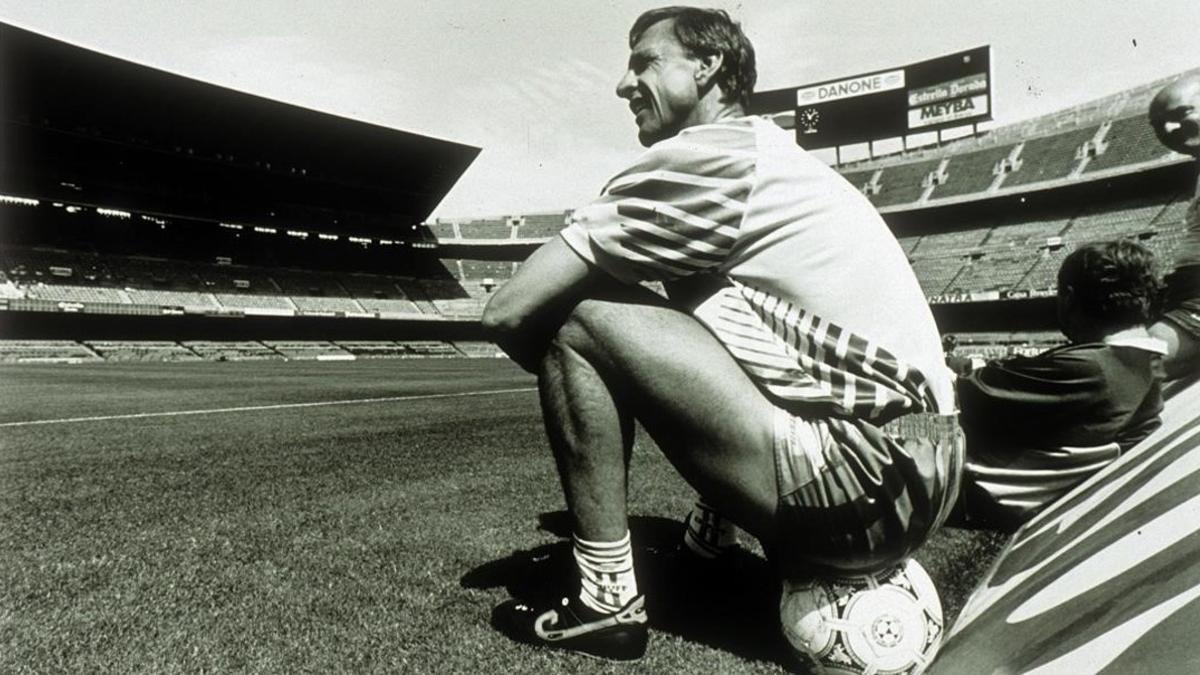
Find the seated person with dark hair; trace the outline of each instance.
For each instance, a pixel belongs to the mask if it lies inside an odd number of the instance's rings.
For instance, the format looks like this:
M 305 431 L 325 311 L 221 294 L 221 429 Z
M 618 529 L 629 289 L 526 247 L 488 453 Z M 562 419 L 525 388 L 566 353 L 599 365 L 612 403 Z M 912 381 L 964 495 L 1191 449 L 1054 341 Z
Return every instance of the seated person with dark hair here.
M 962 427 L 967 436 L 967 459 L 960 517 L 970 525 L 1014 530 L 1060 497 L 1141 441 L 1160 425 L 1162 364 L 1167 345 L 1149 334 L 1148 325 L 1154 320 L 1162 289 L 1151 252 L 1132 240 L 1086 245 L 1068 255 L 1058 272 L 1058 311 L 1060 326 L 1070 343 L 1031 357 L 1018 357 L 991 362 L 958 381 Z

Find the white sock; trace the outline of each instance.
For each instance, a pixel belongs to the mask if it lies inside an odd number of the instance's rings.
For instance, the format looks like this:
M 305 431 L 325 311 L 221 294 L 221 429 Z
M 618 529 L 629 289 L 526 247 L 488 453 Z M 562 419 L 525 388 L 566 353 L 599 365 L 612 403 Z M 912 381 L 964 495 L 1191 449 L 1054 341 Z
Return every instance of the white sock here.
M 592 542 L 574 536 L 574 554 L 581 577 L 580 600 L 587 606 L 601 613 L 616 613 L 639 594 L 634 572 L 630 534 L 628 530 L 620 540 L 613 542 Z
M 704 558 L 714 558 L 727 549 L 737 544 L 737 528 L 733 523 L 702 501 L 698 499 L 687 517 L 684 536 L 685 545 L 695 554 Z

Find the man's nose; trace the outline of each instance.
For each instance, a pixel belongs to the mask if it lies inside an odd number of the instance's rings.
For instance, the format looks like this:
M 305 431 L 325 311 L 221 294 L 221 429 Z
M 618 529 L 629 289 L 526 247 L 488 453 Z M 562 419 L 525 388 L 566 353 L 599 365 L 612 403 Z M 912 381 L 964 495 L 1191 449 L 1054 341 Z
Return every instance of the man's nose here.
M 618 97 L 629 99 L 636 87 L 636 81 L 631 70 L 627 70 L 618 82 L 616 86 L 615 92 Z

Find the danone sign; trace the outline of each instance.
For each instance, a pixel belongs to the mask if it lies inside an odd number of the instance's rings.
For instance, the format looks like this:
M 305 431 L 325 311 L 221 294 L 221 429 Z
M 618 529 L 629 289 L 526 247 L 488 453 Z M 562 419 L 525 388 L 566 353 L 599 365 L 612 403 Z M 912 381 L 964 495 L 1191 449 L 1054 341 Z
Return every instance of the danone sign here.
M 798 107 L 820 102 L 833 101 L 879 93 L 903 88 L 905 84 L 905 75 L 903 70 L 893 70 L 888 72 L 865 75 L 797 90 L 796 103 Z
M 990 47 L 985 46 L 899 67 L 791 88 L 756 93 L 751 99 L 751 114 L 766 114 L 792 112 L 798 143 L 807 149 L 820 148 L 901 136 L 990 119 L 992 114 L 990 60 Z

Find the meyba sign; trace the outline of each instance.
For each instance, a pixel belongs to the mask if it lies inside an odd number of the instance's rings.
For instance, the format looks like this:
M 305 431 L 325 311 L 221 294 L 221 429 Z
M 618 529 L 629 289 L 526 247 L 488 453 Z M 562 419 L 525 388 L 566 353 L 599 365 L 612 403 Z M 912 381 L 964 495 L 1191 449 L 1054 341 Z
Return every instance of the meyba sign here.
M 751 112 L 759 115 L 794 111 L 797 142 L 805 148 L 814 149 L 897 137 L 992 119 L 990 47 L 985 46 L 900 67 L 792 88 L 756 93 L 751 102 Z

